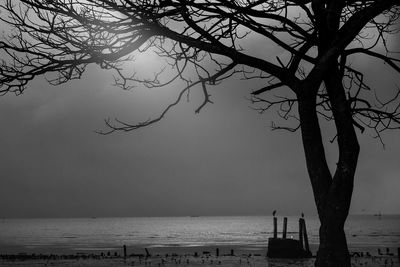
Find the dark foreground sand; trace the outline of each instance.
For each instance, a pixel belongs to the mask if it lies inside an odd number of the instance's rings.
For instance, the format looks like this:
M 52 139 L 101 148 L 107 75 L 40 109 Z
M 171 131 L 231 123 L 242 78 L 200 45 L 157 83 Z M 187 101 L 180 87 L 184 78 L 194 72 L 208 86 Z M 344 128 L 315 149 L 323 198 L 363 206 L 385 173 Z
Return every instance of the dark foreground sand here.
M 34 254 L 0 255 L 0 266 L 7 266 L 34 267 L 38 266 L 69 267 L 103 267 L 152 266 L 158 267 L 169 266 L 244 266 L 253 266 L 251 267 L 264 266 L 272 267 L 297 266 L 310 267 L 314 265 L 315 258 L 303 259 L 271 259 L 266 257 L 266 249 L 261 247 L 219 247 L 219 256 L 217 256 L 216 247 L 172 247 L 167 248 L 149 248 L 148 251 L 152 256 L 146 257 L 147 252 L 142 248 L 128 249 L 128 257 L 124 259 L 122 251 L 112 251 L 108 256 L 108 252 L 95 252 L 64 255 Z M 375 253 L 368 256 L 354 255 L 352 258 L 352 265 L 361 267 L 390 266 L 400 266 L 398 255 L 375 255 Z
M 141 260 L 137 258 L 129 258 L 125 261 L 122 259 L 88 259 L 70 260 L 66 259 L 52 260 L 17 260 L 13 261 L 9 260 L 0 260 L 0 266 L 19 266 L 28 267 L 32 266 L 77 267 L 116 267 L 139 266 L 213 266 L 251 266 L 255 267 L 260 266 L 276 267 L 293 266 L 291 267 L 298 266 L 309 267 L 314 266 L 314 259 L 299 259 L 295 260 L 279 259 L 268 259 L 264 257 L 254 257 L 250 258 L 226 256 L 218 257 L 210 257 L 205 259 L 201 258 L 195 258 L 191 256 L 189 257 L 176 257 L 172 258 L 158 257 L 150 258 L 152 259 Z M 398 259 L 392 258 L 363 258 L 352 258 L 352 266 L 400 266 Z

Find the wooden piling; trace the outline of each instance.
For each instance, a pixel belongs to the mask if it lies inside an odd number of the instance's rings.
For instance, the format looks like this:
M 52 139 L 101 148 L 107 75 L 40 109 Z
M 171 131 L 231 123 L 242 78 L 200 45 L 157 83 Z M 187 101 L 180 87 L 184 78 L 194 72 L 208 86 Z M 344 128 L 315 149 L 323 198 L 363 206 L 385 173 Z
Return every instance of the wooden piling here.
M 299 221 L 299 241 L 302 249 L 303 247 L 304 249 L 303 242 L 303 225 L 302 220 L 304 219 L 300 218 Z
M 310 251 L 309 245 L 307 232 L 306 227 L 305 221 L 306 220 L 302 219 L 303 229 L 304 239 L 304 243 L 305 249 L 307 252 L 311 252 Z
M 397 250 L 399 260 L 400 262 L 400 247 L 398 247 Z
M 216 248 L 216 257 L 219 257 L 219 248 Z
M 275 217 L 273 217 L 273 224 L 274 230 L 273 228 L 274 234 L 273 236 L 276 240 L 277 236 L 277 218 Z
M 283 224 L 283 229 L 282 238 L 285 239 L 286 239 L 287 233 L 287 217 L 284 217 Z
M 123 247 L 124 259 L 126 259 L 127 255 L 127 250 L 126 245 L 123 245 Z
M 149 249 L 145 248 L 146 254 L 146 258 L 151 257 L 151 255 L 148 250 Z

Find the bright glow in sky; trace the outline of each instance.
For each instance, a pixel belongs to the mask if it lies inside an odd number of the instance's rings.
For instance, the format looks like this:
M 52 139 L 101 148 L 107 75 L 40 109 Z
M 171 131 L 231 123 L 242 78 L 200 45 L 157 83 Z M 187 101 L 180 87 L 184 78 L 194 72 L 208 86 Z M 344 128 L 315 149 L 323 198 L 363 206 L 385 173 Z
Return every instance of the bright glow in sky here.
M 116 117 L 129 121 L 138 121 L 153 116 L 167 104 L 174 88 L 144 89 L 140 87 L 131 91 L 124 91 L 111 87 L 109 74 L 93 69 L 81 80 L 57 87 L 52 87 L 41 81 L 34 82 L 24 95 L 17 97 L 10 95 L 0 98 L 0 114 L 3 128 L 0 134 L 2 173 L 0 180 L 0 212 L 3 217 L 116 216 L 212 215 L 269 214 L 271 210 L 278 209 L 282 214 L 315 213 L 315 207 L 305 167 L 304 157 L 299 133 L 271 132 L 269 127 L 272 116 L 261 116 L 247 107 L 251 104 L 244 98 L 253 88 L 244 82 L 232 80 L 211 90 L 215 104 L 207 106 L 200 114 L 195 115 L 194 110 L 202 99 L 197 89 L 192 91 L 189 102 L 184 101 L 160 123 L 138 131 L 125 134 L 118 133 L 108 136 L 99 136 L 92 131 L 103 128 L 102 118 Z M 385 151 L 378 141 L 366 135 L 359 135 L 362 147 L 355 183 L 352 213 L 400 213 L 400 206 L 398 196 L 400 171 L 397 156 L 400 151 L 400 144 L 396 142 L 399 132 L 385 135 L 386 147 Z M 336 161 L 334 146 L 329 143 L 331 132 L 326 127 L 328 158 L 333 166 Z

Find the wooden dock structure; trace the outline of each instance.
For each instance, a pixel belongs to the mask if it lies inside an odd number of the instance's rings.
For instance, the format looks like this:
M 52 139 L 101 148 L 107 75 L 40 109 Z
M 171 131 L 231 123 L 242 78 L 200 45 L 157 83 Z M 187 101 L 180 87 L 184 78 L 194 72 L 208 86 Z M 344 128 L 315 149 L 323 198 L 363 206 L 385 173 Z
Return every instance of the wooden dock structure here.
M 292 238 L 288 239 L 287 236 L 287 217 L 284 217 L 283 224 L 282 238 L 278 238 L 277 219 L 274 215 L 273 220 L 274 229 L 273 232 L 273 237 L 268 239 L 268 246 L 267 257 L 274 258 L 307 258 L 312 256 L 312 254 L 309 247 L 308 238 L 305 221 L 303 217 L 299 219 L 299 240 L 293 239 Z

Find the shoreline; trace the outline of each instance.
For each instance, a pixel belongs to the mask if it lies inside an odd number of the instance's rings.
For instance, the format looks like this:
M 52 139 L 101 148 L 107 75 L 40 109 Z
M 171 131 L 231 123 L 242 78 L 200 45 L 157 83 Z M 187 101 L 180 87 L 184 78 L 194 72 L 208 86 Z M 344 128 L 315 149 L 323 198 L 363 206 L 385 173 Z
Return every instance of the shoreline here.
M 64 255 L 80 253 L 81 254 L 105 253 L 109 251 L 113 253 L 116 251 L 123 251 L 124 244 L 95 244 L 91 246 L 72 244 L 70 246 L 51 244 L 44 245 L 40 244 L 14 245 L 4 244 L 0 244 L 0 255 L 9 254 L 55 254 Z M 209 244 L 126 244 L 127 251 L 139 254 L 147 248 L 148 250 L 169 252 L 174 251 L 187 251 L 192 252 L 204 250 L 210 250 L 214 251 L 218 248 L 222 251 L 234 249 L 240 251 L 264 251 L 266 255 L 267 248 L 267 244 L 263 243 L 237 244 L 217 243 L 213 243 Z M 397 249 L 400 248 L 400 242 L 397 247 L 393 244 L 350 244 L 348 246 L 350 253 L 359 252 L 374 254 L 378 254 L 378 248 L 382 253 L 386 253 L 386 249 L 390 249 L 390 253 L 397 255 Z M 310 243 L 310 249 L 313 255 L 317 252 L 319 244 Z

